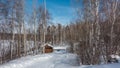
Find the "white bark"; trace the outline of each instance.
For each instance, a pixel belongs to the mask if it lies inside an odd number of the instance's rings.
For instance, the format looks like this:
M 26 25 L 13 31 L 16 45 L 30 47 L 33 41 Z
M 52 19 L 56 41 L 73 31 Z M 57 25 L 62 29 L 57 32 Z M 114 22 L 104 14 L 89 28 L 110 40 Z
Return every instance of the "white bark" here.
M 116 13 L 118 2 L 118 0 L 114 0 L 116 1 L 113 1 L 112 7 L 113 17 L 111 23 L 112 21 L 111 32 L 111 40 L 110 45 L 113 46 L 114 46 L 113 43 L 114 31 L 114 26 L 116 18 Z M 112 48 L 112 47 L 111 46 L 111 48 Z

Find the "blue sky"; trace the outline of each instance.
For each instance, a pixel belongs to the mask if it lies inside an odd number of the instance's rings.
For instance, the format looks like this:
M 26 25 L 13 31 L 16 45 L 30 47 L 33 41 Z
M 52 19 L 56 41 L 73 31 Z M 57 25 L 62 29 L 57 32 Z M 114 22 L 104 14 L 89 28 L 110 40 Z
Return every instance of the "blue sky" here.
M 75 13 L 75 9 L 71 8 L 73 7 L 71 1 L 72 0 L 46 0 L 46 7 L 51 15 L 52 19 L 51 19 L 53 23 L 58 24 L 56 23 L 60 23 L 64 25 L 69 24 L 71 20 L 72 20 L 76 17 Z M 25 11 L 30 12 L 31 10 L 32 4 L 32 0 L 26 0 L 27 10 Z M 38 5 L 39 4 L 43 4 L 43 0 L 37 0 Z

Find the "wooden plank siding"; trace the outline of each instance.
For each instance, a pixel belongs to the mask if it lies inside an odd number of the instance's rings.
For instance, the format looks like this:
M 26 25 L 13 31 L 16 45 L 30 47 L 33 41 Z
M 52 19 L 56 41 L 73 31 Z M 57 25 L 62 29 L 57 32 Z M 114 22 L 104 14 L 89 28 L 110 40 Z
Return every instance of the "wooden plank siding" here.
M 46 45 L 45 48 L 45 53 L 49 53 L 53 52 L 53 47 Z

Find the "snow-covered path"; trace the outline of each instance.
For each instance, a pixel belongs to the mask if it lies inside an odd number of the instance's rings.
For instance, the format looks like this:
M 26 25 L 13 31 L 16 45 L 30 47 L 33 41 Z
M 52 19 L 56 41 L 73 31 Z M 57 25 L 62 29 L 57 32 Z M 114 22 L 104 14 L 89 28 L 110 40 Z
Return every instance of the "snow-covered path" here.
M 0 66 L 0 68 L 62 68 L 60 67 L 65 68 L 73 68 L 73 66 L 78 66 L 79 64 L 77 57 L 77 55 L 71 54 L 58 54 L 52 53 L 50 54 L 46 54 L 33 56 L 29 56 L 14 60 L 9 62 L 5 64 Z

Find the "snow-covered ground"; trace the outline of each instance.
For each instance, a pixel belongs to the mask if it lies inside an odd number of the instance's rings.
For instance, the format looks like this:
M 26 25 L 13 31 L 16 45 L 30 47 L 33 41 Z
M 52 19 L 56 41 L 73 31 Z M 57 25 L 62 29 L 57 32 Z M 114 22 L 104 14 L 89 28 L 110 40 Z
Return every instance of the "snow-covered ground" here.
M 92 66 L 93 65 L 83 65 L 79 66 L 79 62 L 77 56 L 78 55 L 67 53 L 62 54 L 64 53 L 49 53 L 51 54 L 46 54 L 31 56 L 23 57 L 19 59 L 14 60 L 2 65 L 0 65 L 0 68 L 120 68 L 120 64 L 119 63 L 113 64 L 96 65 Z
M 61 54 L 56 53 L 53 53 L 49 54 L 45 54 L 33 56 L 29 56 L 14 60 L 2 65 L 0 65 L 0 68 L 62 68 L 60 67 L 65 68 L 66 68 L 67 65 L 67 68 L 70 68 L 72 66 L 78 66 L 79 64 L 77 57 L 77 55 L 71 54 L 65 54 L 59 53 Z

